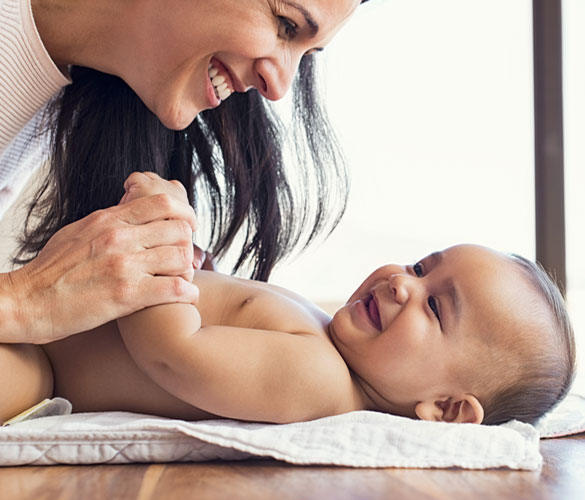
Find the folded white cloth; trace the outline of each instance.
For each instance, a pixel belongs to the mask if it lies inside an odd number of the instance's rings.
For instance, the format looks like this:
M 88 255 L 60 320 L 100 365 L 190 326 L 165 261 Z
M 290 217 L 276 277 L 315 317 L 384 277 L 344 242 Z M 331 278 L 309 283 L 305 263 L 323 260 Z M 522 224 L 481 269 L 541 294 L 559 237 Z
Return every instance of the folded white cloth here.
M 548 438 L 561 437 L 585 432 L 585 397 L 575 393 L 571 393 L 551 412 L 547 415 L 537 424 L 536 428 L 542 438 Z
M 296 464 L 325 464 L 359 467 L 463 468 L 478 469 L 499 467 L 533 470 L 540 466 L 539 437 L 556 437 L 585 432 L 585 397 L 571 394 L 535 427 L 514 421 L 495 427 L 466 424 L 450 424 L 420 421 L 372 412 L 362 411 L 307 422 L 283 425 L 248 423 L 230 420 L 215 420 L 190 422 L 122 412 L 68 414 L 72 410 L 69 402 L 58 398 L 23 413 L 10 426 L 0 428 L 0 465 L 21 465 L 80 464 L 189 461 L 193 462 L 217 459 L 236 460 L 254 457 L 272 458 Z
M 368 411 L 362 411 L 306 422 L 282 425 L 247 423 L 230 420 L 216 420 L 189 422 L 121 412 L 84 413 L 36 418 L 0 428 L 0 465 L 92 464 L 105 463 L 200 461 L 217 459 L 236 460 L 254 457 L 269 457 L 296 464 L 327 464 L 358 467 L 394 467 L 435 468 L 456 467 L 479 469 L 501 467 L 532 470 L 538 468 L 542 461 L 538 446 L 539 436 L 534 427 L 516 421 L 495 427 L 466 424 L 451 424 L 420 421 Z

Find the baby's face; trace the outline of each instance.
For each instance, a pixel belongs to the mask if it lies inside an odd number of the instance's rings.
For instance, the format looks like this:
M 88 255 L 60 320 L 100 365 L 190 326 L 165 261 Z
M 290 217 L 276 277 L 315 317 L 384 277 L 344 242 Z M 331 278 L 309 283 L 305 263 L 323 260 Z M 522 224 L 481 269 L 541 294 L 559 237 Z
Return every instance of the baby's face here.
M 430 255 L 413 265 L 386 265 L 373 272 L 335 315 L 331 323 L 332 340 L 350 368 L 382 410 L 414 417 L 414 407 L 421 401 L 437 401 L 455 391 L 474 391 L 468 375 L 486 365 L 482 361 L 486 349 L 496 348 L 519 329 L 509 327 L 523 321 L 532 294 L 525 278 L 516 264 L 503 254 L 480 246 L 460 245 Z

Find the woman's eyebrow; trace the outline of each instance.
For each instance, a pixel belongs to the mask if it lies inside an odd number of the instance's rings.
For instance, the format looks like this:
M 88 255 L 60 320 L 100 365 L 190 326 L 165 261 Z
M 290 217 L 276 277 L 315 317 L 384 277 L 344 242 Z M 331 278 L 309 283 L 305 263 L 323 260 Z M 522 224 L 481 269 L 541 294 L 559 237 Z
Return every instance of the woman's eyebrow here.
M 283 0 L 283 3 L 299 11 L 303 16 L 306 22 L 310 29 L 310 38 L 314 38 L 317 34 L 319 30 L 319 26 L 317 22 L 313 18 L 311 14 L 302 6 L 294 2 L 287 0 Z

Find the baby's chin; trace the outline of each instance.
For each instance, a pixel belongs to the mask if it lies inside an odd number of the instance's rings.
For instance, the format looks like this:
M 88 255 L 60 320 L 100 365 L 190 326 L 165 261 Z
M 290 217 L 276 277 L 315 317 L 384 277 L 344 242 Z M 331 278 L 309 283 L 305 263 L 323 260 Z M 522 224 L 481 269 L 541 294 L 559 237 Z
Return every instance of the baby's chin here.
M 350 304 L 349 302 L 345 304 L 340 308 L 332 315 L 330 323 L 330 327 L 339 321 L 340 321 L 342 315 L 346 313 L 346 310 Z
M 327 326 L 327 333 L 330 339 L 336 348 L 338 349 L 339 347 L 337 343 L 337 337 L 335 327 L 336 318 L 337 318 L 339 311 L 337 311 L 333 316 L 329 322 Z

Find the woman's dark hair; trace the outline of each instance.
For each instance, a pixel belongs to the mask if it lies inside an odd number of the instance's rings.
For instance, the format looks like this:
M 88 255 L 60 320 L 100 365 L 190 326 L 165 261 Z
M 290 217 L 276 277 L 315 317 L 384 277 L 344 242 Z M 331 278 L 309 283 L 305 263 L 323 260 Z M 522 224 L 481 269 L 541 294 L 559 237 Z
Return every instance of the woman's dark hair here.
M 124 193 L 123 182 L 132 171 L 152 171 L 168 179 L 176 179 L 183 183 L 199 217 L 210 223 L 209 250 L 220 260 L 236 238 L 241 251 L 232 271 L 251 269 L 251 278 L 266 280 L 276 263 L 295 249 L 304 248 L 319 234 L 332 230 L 344 212 L 348 189 L 346 170 L 319 99 L 316 85 L 314 56 L 304 56 L 293 86 L 293 108 L 291 133 L 287 134 L 271 105 L 255 90 L 242 94 L 234 94 L 217 108 L 200 113 L 191 125 L 181 132 L 167 129 L 120 78 L 82 67 L 71 67 L 72 82 L 48 107 L 46 124 L 52 140 L 50 170 L 32 201 L 14 262 L 22 265 L 36 256 L 56 231 L 96 210 L 117 204 Z M 292 146 L 294 169 L 284 166 L 285 143 Z
M 548 309 L 550 319 L 541 325 L 535 339 L 528 346 L 526 340 L 517 344 L 517 348 L 507 349 L 508 353 L 513 352 L 512 357 L 506 362 L 515 363 L 518 370 L 518 377 L 506 386 L 495 388 L 484 404 L 484 424 L 499 424 L 514 419 L 533 424 L 558 404 L 569 392 L 575 375 L 576 353 L 574 334 L 563 297 L 553 280 L 540 265 L 515 254 L 510 258 L 522 271 L 543 300 L 539 306 Z M 508 371 L 506 367 L 496 366 L 489 375 L 490 380 L 500 380 L 503 374 Z

